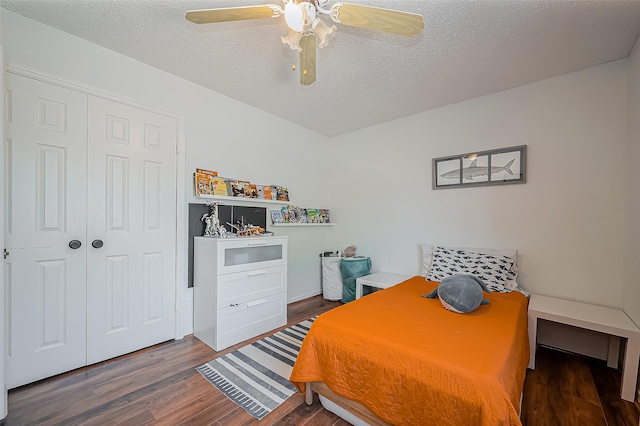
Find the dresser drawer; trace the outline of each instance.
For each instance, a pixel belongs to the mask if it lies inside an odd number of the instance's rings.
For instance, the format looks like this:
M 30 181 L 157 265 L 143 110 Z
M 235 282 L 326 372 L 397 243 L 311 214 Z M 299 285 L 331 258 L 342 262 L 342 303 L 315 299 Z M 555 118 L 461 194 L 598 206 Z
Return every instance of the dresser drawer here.
M 254 238 L 249 237 L 245 238 L 236 238 L 225 240 L 219 240 L 219 247 L 217 259 L 217 268 L 218 274 L 225 274 L 285 265 L 287 264 L 287 238 L 278 237 Z
M 232 306 L 249 301 L 266 297 L 275 294 L 286 292 L 287 274 L 287 266 L 278 266 L 278 267 L 255 269 L 254 270 L 218 276 L 218 295 L 216 309 Z
M 286 292 L 258 299 L 239 304 L 236 306 L 228 307 L 218 310 L 217 317 L 217 339 L 215 350 L 219 351 L 235 344 L 282 326 L 286 325 L 286 315 L 287 311 L 286 300 Z

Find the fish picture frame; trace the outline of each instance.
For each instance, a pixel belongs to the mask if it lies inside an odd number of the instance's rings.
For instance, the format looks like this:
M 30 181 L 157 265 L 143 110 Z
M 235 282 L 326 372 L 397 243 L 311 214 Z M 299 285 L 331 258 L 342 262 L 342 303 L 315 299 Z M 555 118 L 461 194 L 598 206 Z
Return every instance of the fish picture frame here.
M 432 159 L 432 189 L 438 189 L 496 185 L 526 183 L 526 145 L 517 146 L 444 157 Z

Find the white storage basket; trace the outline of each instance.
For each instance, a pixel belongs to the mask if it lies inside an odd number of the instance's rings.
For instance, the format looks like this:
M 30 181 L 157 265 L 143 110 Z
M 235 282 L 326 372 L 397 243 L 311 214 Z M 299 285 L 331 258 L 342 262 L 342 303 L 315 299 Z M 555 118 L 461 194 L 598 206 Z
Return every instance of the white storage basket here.
M 322 279 L 323 297 L 328 300 L 333 301 L 342 300 L 343 284 L 341 270 L 341 257 L 328 257 L 322 256 Z

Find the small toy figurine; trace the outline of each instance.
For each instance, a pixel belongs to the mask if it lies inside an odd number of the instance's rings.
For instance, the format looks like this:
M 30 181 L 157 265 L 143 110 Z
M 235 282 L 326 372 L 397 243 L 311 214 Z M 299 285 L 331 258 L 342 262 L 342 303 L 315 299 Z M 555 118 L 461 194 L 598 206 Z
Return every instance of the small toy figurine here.
M 201 220 L 205 222 L 206 226 L 205 227 L 204 236 L 209 237 L 214 237 L 227 238 L 227 232 L 223 225 L 222 226 L 220 222 L 218 216 L 217 203 L 211 204 L 211 213 L 202 216 Z
M 246 225 L 242 224 L 234 225 L 228 222 L 226 223 L 236 230 L 237 237 L 267 236 L 273 235 L 273 233 L 265 230 L 264 228 L 250 224 Z

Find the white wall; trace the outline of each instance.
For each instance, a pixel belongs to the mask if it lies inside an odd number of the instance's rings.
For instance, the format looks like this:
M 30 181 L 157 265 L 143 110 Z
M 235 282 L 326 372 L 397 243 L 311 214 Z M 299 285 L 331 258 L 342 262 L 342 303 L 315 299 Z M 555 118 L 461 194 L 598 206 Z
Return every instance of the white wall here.
M 520 285 L 531 292 L 621 308 L 623 304 L 624 210 L 627 60 L 620 60 L 382 124 L 334 138 L 330 142 L 335 176 L 340 177 L 340 186 L 330 197 L 336 224 L 334 239 L 338 246 L 356 244 L 359 254 L 371 256 L 374 269 L 415 275 L 419 270 L 417 243 L 426 242 L 454 246 L 519 248 Z M 431 158 L 523 144 L 527 145 L 527 183 L 501 186 L 431 190 Z
M 625 254 L 624 285 L 624 310 L 636 325 L 640 326 L 640 264 L 639 260 L 640 248 L 640 192 L 638 188 L 640 183 L 638 159 L 640 158 L 640 40 L 635 46 L 630 57 L 629 75 L 627 134 L 626 179 L 626 233 L 627 237 Z
M 630 56 L 628 76 L 628 103 L 626 167 L 625 209 L 626 217 L 625 228 L 626 236 L 624 274 L 624 310 L 634 323 L 640 327 L 640 264 L 639 260 L 640 248 L 640 192 L 637 188 L 640 184 L 640 179 L 637 172 L 638 168 L 638 158 L 640 158 L 640 40 L 639 38 Z M 640 390 L 638 397 L 640 400 Z
M 187 197 L 185 205 L 180 206 L 186 218 L 187 202 L 199 202 L 193 195 L 192 173 L 196 167 L 216 170 L 223 176 L 245 179 L 258 183 L 283 185 L 288 187 L 292 201 L 301 206 L 330 208 L 325 186 L 318 177 L 324 174 L 326 151 L 323 147 L 326 137 L 264 112 L 96 45 L 3 9 L 2 14 L 2 36 L 6 57 L 6 65 L 17 65 L 116 94 L 183 117 L 186 146 L 184 180 Z M 319 266 L 318 253 L 326 248 L 327 227 L 310 230 L 277 228 L 277 234 L 289 235 L 289 300 L 297 300 L 320 292 Z M 182 311 L 183 332 L 187 333 L 192 331 L 192 292 L 186 289 L 186 269 L 178 284 L 184 288 Z
M 418 273 L 418 242 L 429 242 L 446 245 L 518 248 L 522 287 L 537 293 L 618 307 L 622 307 L 623 226 L 627 60 L 615 62 L 527 85 L 375 126 L 331 139 L 334 176 L 340 176 L 342 187 L 332 193 L 331 203 L 335 209 L 337 245 L 356 244 L 361 254 L 371 256 L 376 269 L 407 273 Z M 502 186 L 431 190 L 431 159 L 436 157 L 523 144 L 527 145 L 527 183 Z

